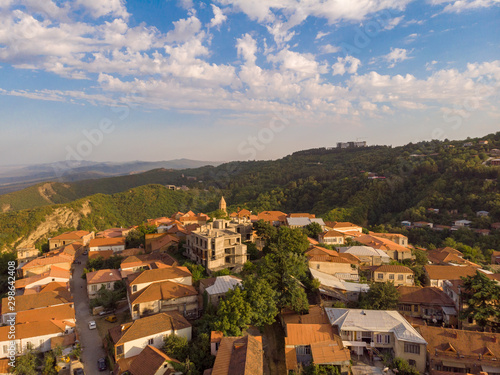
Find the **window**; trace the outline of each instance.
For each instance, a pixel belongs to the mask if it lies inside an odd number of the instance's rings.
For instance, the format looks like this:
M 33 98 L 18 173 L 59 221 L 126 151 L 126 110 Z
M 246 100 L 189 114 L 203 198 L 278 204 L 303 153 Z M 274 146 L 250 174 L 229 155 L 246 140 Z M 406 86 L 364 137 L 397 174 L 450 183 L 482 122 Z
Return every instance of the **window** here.
M 153 345 L 154 341 L 154 339 L 152 338 L 148 340 L 148 345 Z
M 395 279 L 395 275 L 393 274 L 389 274 L 389 280 L 394 280 Z
M 399 274 L 398 276 L 398 280 L 404 280 L 404 275 L 403 274 Z
M 97 285 L 92 285 L 91 288 L 91 290 L 95 292 L 96 290 L 97 292 Z
M 418 305 L 414 305 L 413 310 L 414 308 L 414 312 L 418 312 Z
M 407 353 L 420 354 L 420 345 L 418 344 L 405 343 L 404 346 L 404 352 Z
M 411 359 L 409 360 L 408 361 L 409 365 L 411 366 L 416 367 L 416 361 Z
M 382 273 L 378 273 L 378 279 L 383 279 L 383 274 Z
M 405 304 L 401 305 L 399 305 L 398 308 L 400 311 L 404 311 L 411 312 L 411 305 Z
M 107 285 L 107 289 L 111 289 L 111 283 L 108 282 Z
M 138 291 L 137 290 L 137 285 L 133 285 L 132 290 L 134 292 Z
M 7 345 L 3 345 L 3 352 L 5 355 L 8 351 L 8 346 Z
M 384 338 L 384 343 L 386 344 L 390 344 L 390 335 L 385 335 Z

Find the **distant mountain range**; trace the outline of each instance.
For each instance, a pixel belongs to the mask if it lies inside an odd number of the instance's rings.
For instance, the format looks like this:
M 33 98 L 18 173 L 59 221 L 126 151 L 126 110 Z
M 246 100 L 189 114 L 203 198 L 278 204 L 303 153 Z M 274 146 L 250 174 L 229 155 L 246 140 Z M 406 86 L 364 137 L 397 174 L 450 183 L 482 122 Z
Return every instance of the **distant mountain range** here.
M 20 190 L 32 185 L 47 181 L 70 182 L 107 177 L 121 176 L 125 175 L 141 173 L 147 171 L 160 168 L 167 169 L 184 169 L 197 168 L 208 165 L 213 166 L 221 165 L 221 162 L 192 160 L 188 159 L 175 159 L 175 160 L 152 162 L 137 161 L 127 162 L 100 162 L 84 161 L 64 161 L 51 163 L 32 165 L 24 165 L 4 166 L 0 167 L 0 194 L 4 194 Z

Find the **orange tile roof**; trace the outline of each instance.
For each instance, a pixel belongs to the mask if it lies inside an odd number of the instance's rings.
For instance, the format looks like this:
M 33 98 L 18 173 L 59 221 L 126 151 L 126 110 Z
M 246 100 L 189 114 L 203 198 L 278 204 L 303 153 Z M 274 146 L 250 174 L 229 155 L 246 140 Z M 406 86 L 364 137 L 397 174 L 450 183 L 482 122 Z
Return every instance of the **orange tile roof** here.
M 69 293 L 68 291 L 65 283 L 55 282 L 51 282 L 46 285 L 42 287 L 41 292 L 45 292 L 54 291 L 58 293 L 64 293 L 68 292 Z
M 313 262 L 324 262 L 337 263 L 341 263 L 352 264 L 351 260 L 339 256 L 335 257 L 327 255 L 314 255 L 312 256 L 308 256 L 308 261 Z
M 287 372 L 292 371 L 297 371 L 298 367 L 298 365 L 295 347 L 291 347 L 287 348 L 285 346 L 285 352 L 286 368 Z
M 75 310 L 71 304 L 62 304 L 64 305 L 51 306 L 43 308 L 32 310 L 27 310 L 16 313 L 16 324 L 40 321 L 48 321 L 53 320 L 66 321 L 75 319 Z
M 71 276 L 71 272 L 68 270 L 54 266 L 50 268 L 50 270 L 41 274 L 21 279 L 16 280 L 15 285 L 16 289 L 21 288 L 25 288 L 32 284 L 47 278 L 63 278 L 69 280 Z M 49 281 L 47 284 L 51 282 Z
M 131 341 L 156 334 L 191 327 L 191 324 L 179 313 L 175 311 L 171 311 L 167 313 L 161 313 L 141 318 L 129 323 L 127 328 L 121 330 L 119 339 L 114 345 L 119 345 Z
M 290 310 L 285 310 L 280 313 L 285 324 L 289 324 L 293 323 L 298 324 L 329 324 L 329 320 L 327 315 L 324 311 L 321 306 L 315 305 L 311 305 L 307 314 L 298 314 Z
M 342 343 L 337 340 L 328 340 L 330 341 L 312 343 L 310 346 L 314 364 L 321 365 L 331 364 L 341 362 L 349 362 L 351 358 L 350 353 L 348 349 L 343 347 Z
M 388 239 L 375 236 L 371 235 L 365 235 L 367 234 L 356 237 L 356 241 L 357 241 L 365 245 L 370 246 L 376 249 L 383 250 L 387 250 L 403 252 L 410 252 L 411 250 Z
M 332 326 L 329 324 L 296 324 L 292 323 L 286 325 L 287 337 L 285 337 L 285 346 L 296 346 L 309 345 L 313 343 L 326 341 L 334 339 L 334 334 Z
M 445 293 L 441 289 L 434 287 L 406 286 L 399 286 L 397 288 L 400 294 L 399 301 L 401 303 L 405 303 L 424 304 L 428 305 L 449 306 L 454 306 L 453 300 Z
M 120 274 L 119 270 L 113 269 L 103 269 L 101 270 L 95 271 L 87 273 L 86 276 L 87 284 L 98 284 L 110 282 L 114 282 L 122 280 L 121 274 Z
M 13 369 L 12 368 L 9 364 L 10 360 L 8 359 L 0 359 L 0 374 L 8 374 L 12 373 L 9 371 Z
M 328 238 L 337 237 L 344 237 L 344 233 L 339 232 L 335 230 L 329 230 L 329 231 L 322 233 L 319 236 L 323 238 L 330 237 Z
M 112 250 L 97 250 L 95 251 L 89 251 L 88 256 L 89 259 L 93 259 L 102 258 L 105 260 L 106 260 L 112 257 L 116 253 Z
M 223 337 L 220 344 L 212 371 L 212 375 L 263 375 L 263 354 L 261 337 L 247 336 L 242 337 Z
M 335 257 L 336 257 L 340 256 L 338 252 L 334 250 L 330 250 L 319 246 L 315 246 L 311 248 L 305 253 L 307 256 L 320 255 L 327 255 Z
M 330 221 L 326 221 L 325 224 L 328 228 L 329 227 L 333 229 L 340 228 L 352 228 L 350 229 L 357 228 L 361 228 L 360 226 L 349 222 L 342 222 Z
M 81 230 L 77 231 L 66 232 L 60 235 L 50 238 L 50 240 L 77 240 L 81 239 L 85 236 L 89 235 L 91 232 Z
M 72 262 L 71 260 L 66 257 L 58 255 L 56 256 L 42 257 L 34 259 L 23 266 L 21 268 L 24 270 L 26 270 L 46 265 L 56 264 L 63 263 L 71 264 Z
M 53 321 L 42 321 L 32 322 L 20 324 L 16 324 L 15 327 L 16 340 L 48 335 L 55 335 L 64 333 L 64 328 L 62 328 Z M 2 326 L 0 329 L 0 341 L 9 341 L 8 337 L 10 330 L 10 326 Z
M 171 279 L 183 277 L 188 277 L 192 276 L 191 272 L 189 271 L 187 267 L 175 266 L 170 266 L 163 268 L 150 270 L 146 270 L 137 275 L 129 275 L 130 285 L 145 283 L 151 283 L 155 282 L 164 281 Z
M 195 296 L 199 293 L 193 286 L 185 285 L 169 281 L 164 281 L 162 282 L 154 283 L 130 296 L 130 300 L 132 304 L 135 304 L 153 301 L 174 299 L 191 296 Z
M 211 331 L 210 342 L 213 343 L 220 343 L 220 342 L 224 336 L 222 331 Z
M 49 292 L 44 292 L 33 294 L 24 295 L 16 296 L 16 312 L 24 311 L 31 309 L 37 309 L 43 307 L 51 306 L 65 303 L 69 303 L 71 300 L 71 296 L 69 292 L 63 293 L 52 291 Z M 3 297 L 1 307 L 2 305 L 2 314 L 9 313 L 8 299 Z
M 315 218 L 315 214 L 305 213 L 291 213 L 287 216 L 291 218 L 304 217 L 311 218 Z
M 165 235 L 154 239 L 150 241 L 151 246 L 151 250 L 154 251 L 158 250 L 167 245 L 170 243 L 177 243 L 180 241 L 179 238 L 173 235 L 169 234 L 165 234 Z
M 277 221 L 284 222 L 286 218 L 286 214 L 280 211 L 263 211 L 257 215 L 257 219 L 259 220 L 263 220 L 269 222 L 275 222 Z
M 132 375 L 153 375 L 157 374 L 159 369 L 162 367 L 165 362 L 173 362 L 180 363 L 179 361 L 170 357 L 163 352 L 156 348 L 152 346 L 148 345 L 143 349 L 139 355 L 135 356 L 133 360 L 130 364 L 129 370 Z
M 397 265 L 381 265 L 381 266 L 374 268 L 374 272 L 385 272 L 404 273 L 408 273 L 413 274 L 414 272 L 409 268 L 405 266 Z
M 477 270 L 475 267 L 469 266 L 458 266 L 436 265 L 425 265 L 424 268 L 428 275 L 431 280 L 458 280 L 462 277 L 472 276 L 476 274 Z
M 89 245 L 89 247 L 113 246 L 125 245 L 126 242 L 126 238 L 122 237 L 119 237 L 115 238 L 97 238 L 90 240 Z

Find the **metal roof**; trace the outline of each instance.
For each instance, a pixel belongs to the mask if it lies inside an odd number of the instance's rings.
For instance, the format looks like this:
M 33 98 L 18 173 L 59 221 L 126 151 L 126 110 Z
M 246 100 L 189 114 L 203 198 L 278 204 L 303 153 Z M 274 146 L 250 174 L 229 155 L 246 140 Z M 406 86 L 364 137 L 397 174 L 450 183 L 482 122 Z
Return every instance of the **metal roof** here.
M 300 227 L 306 226 L 312 223 L 317 223 L 322 226 L 325 226 L 323 219 L 319 218 L 313 218 L 311 219 L 307 217 L 290 217 L 286 219 L 289 226 L 302 226 Z
M 325 310 L 332 325 L 337 325 L 339 330 L 346 331 L 387 332 L 392 332 L 398 340 L 421 344 L 427 344 L 424 338 L 407 322 L 405 318 L 396 311 L 376 310 L 348 309 L 326 308 Z
M 358 256 L 380 256 L 384 258 L 390 258 L 384 251 L 367 246 L 353 246 L 351 247 L 341 247 L 340 250 L 341 253 L 346 253 Z
M 318 271 L 310 268 L 310 272 L 314 278 L 318 279 L 323 286 L 337 289 L 350 292 L 365 292 L 369 290 L 369 285 L 365 284 L 349 282 L 342 281 L 342 280 L 335 276 Z
M 224 276 L 218 276 L 214 284 L 206 289 L 207 293 L 212 295 L 217 294 L 228 293 L 229 289 L 233 289 L 237 286 L 241 286 L 241 280 L 229 275 Z

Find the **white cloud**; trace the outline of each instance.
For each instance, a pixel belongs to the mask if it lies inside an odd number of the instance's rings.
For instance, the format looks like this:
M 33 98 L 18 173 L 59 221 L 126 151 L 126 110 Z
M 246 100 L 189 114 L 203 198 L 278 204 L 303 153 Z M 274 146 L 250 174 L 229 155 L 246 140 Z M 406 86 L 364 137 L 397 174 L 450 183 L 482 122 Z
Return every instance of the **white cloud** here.
M 85 9 L 95 18 L 99 18 L 105 16 L 109 16 L 120 17 L 128 20 L 129 15 L 126 9 L 124 0 L 76 0 L 76 3 Z
M 389 68 L 394 68 L 395 64 L 406 60 L 412 58 L 409 56 L 409 52 L 405 49 L 399 48 L 391 48 L 391 52 L 384 56 L 383 55 L 383 59 L 390 63 Z
M 327 44 L 320 47 L 320 50 L 322 54 L 330 54 L 339 52 L 341 49 L 340 47 L 331 45 L 332 44 Z
M 338 57 L 336 63 L 332 65 L 333 73 L 333 75 L 343 75 L 347 72 L 349 74 L 354 74 L 356 73 L 358 68 L 361 64 L 360 60 L 354 57 L 350 56 L 346 56 L 345 58 L 342 57 Z
M 500 5 L 500 0 L 430 0 L 431 5 L 441 5 L 446 4 L 446 5 L 443 11 L 451 13 L 460 13 L 467 10 L 473 10 L 482 8 L 486 8 Z
M 386 30 L 390 30 L 394 29 L 397 25 L 399 25 L 404 18 L 404 16 L 399 16 L 401 17 L 396 17 L 387 22 L 386 26 L 383 28 Z
M 213 4 L 211 4 L 214 15 L 214 16 L 211 21 L 210 24 L 211 27 L 215 27 L 220 25 L 226 21 L 227 19 L 227 17 L 220 8 Z
M 193 38 L 200 31 L 202 26 L 200 20 L 195 16 L 193 15 L 186 19 L 182 19 L 173 22 L 174 26 L 174 30 L 168 32 L 166 36 L 166 42 L 185 42 Z
M 331 34 L 331 32 L 320 32 L 322 31 L 318 32 L 315 38 L 317 40 L 322 38 L 326 36 Z
M 238 38 L 236 43 L 238 57 L 242 58 L 249 64 L 255 64 L 256 59 L 257 45 L 256 41 L 252 37 L 251 35 L 247 33 L 242 38 Z
M 313 76 L 319 73 L 320 68 L 318 64 L 315 60 L 313 54 L 309 54 L 299 53 L 285 49 L 274 55 L 268 55 L 268 60 L 279 64 L 282 69 L 286 70 L 290 70 L 301 74 L 305 76 Z

